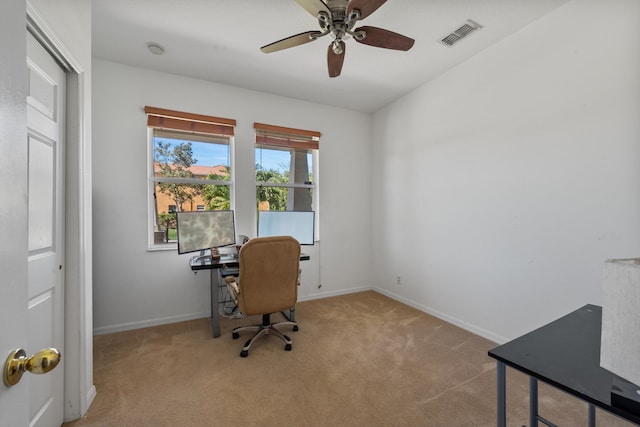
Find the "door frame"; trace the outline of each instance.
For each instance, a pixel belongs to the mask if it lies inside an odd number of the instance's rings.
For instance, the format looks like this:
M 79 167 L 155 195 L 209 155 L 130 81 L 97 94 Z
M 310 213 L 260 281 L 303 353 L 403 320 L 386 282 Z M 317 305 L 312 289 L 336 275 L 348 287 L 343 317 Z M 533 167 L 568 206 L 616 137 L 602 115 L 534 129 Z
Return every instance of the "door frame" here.
M 91 134 L 90 117 L 85 116 L 86 107 L 85 96 L 90 90 L 87 74 L 69 50 L 34 7 L 27 0 L 26 7 L 26 28 L 65 69 L 67 87 L 65 171 L 65 238 L 64 311 L 65 370 L 64 377 L 64 421 L 76 419 L 84 415 L 95 398 L 96 391 L 93 381 L 93 333 L 92 310 L 92 248 L 91 173 Z

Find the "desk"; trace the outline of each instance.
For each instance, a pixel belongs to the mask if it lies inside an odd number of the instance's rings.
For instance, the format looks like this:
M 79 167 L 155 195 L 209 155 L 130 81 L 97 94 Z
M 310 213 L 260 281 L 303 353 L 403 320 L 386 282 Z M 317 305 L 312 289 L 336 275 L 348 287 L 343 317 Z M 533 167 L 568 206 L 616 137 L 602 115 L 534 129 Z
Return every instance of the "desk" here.
M 232 271 L 240 266 L 237 257 L 223 256 L 218 261 L 212 262 L 211 257 L 195 257 L 191 258 L 189 263 L 191 270 L 195 271 L 204 270 L 210 270 L 211 302 L 211 319 L 212 335 L 215 339 L 220 336 L 219 311 L 219 305 L 221 302 L 218 297 L 218 288 L 226 285 L 222 277 L 230 275 L 237 274 L 237 271 Z M 289 313 L 289 316 L 284 315 L 291 321 L 295 321 L 295 308 L 292 308 Z M 309 260 L 311 256 L 301 253 L 300 258 L 301 261 Z
M 497 427 L 506 427 L 506 365 L 529 375 L 530 408 L 529 427 L 538 426 L 538 420 L 550 426 L 555 426 L 538 414 L 538 379 L 587 402 L 589 426 L 595 427 L 595 408 L 599 407 L 633 423 L 640 424 L 640 417 L 611 405 L 610 393 L 613 379 L 619 377 L 600 366 L 601 322 L 602 308 L 594 305 L 587 305 L 551 323 L 489 351 L 489 356 L 497 360 Z

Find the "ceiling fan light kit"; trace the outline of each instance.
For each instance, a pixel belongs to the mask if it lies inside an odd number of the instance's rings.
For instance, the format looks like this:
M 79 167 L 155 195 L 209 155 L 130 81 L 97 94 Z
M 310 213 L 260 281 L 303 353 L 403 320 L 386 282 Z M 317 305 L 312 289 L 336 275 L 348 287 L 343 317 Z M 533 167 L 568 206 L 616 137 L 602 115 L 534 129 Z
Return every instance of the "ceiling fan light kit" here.
M 396 50 L 407 51 L 413 46 L 414 40 L 405 36 L 385 29 L 369 26 L 354 28 L 357 22 L 365 18 L 374 12 L 387 1 L 385 0 L 296 0 L 296 2 L 318 20 L 320 31 L 310 31 L 291 36 L 262 47 L 262 52 L 270 53 L 314 41 L 329 34 L 333 39 L 329 46 L 327 57 L 329 76 L 336 77 L 340 75 L 346 50 L 345 40 L 352 38 L 359 43 L 371 46 Z

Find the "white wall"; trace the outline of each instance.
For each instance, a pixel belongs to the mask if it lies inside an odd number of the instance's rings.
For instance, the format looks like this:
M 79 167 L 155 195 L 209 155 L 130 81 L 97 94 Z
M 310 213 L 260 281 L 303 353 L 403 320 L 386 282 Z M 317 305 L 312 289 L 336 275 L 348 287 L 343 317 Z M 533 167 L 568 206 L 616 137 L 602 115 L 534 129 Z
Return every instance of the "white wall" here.
M 369 149 L 371 132 L 370 115 L 174 75 L 126 66 L 112 62 L 93 59 L 94 225 L 94 332 L 101 333 L 208 316 L 210 296 L 208 272 L 192 273 L 188 266 L 189 255 L 178 256 L 176 251 L 147 251 L 147 163 L 146 117 L 142 109 L 145 105 L 236 119 L 236 170 L 248 172 L 236 175 L 236 227 L 239 234 L 255 235 L 255 212 L 254 143 L 253 123 L 258 122 L 321 131 L 319 172 L 320 222 L 320 244 L 303 247 L 303 252 L 311 254 L 311 261 L 302 262 L 303 273 L 300 300 L 351 292 L 371 288 L 369 273 L 371 214 Z
M 372 242 L 376 259 L 384 259 L 385 263 L 374 263 L 374 288 L 441 317 L 502 343 L 588 303 L 600 304 L 603 261 L 608 258 L 640 256 L 640 2 L 633 0 L 575 0 L 374 114 L 372 179 L 375 189 Z M 400 274 L 402 285 L 395 284 Z

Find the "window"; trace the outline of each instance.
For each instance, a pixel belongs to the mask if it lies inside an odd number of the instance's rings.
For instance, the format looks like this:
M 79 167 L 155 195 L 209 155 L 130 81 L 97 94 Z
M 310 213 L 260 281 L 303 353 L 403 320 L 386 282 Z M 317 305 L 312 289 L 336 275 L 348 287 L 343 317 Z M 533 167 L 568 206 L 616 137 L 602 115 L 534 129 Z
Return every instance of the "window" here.
M 175 247 L 176 233 L 175 212 L 203 210 L 232 210 L 232 143 L 235 121 L 232 120 L 148 107 L 144 108 L 148 116 L 149 152 L 149 240 L 150 246 L 160 246 Z
M 317 192 L 318 176 L 317 169 L 320 132 L 287 128 L 257 123 L 253 123 L 256 135 L 255 157 L 256 191 L 256 202 L 258 210 L 300 211 L 318 211 L 318 197 Z M 316 213 L 316 225 L 318 216 Z

